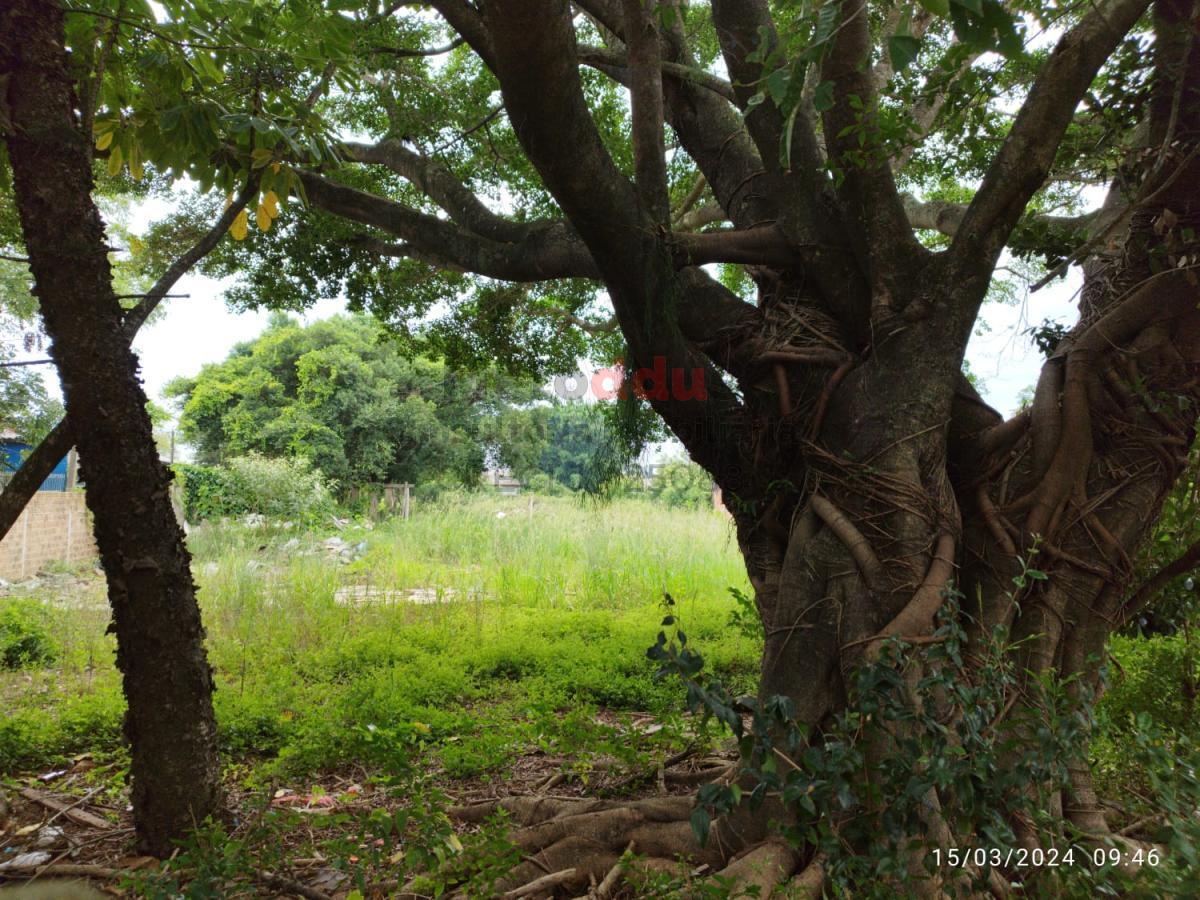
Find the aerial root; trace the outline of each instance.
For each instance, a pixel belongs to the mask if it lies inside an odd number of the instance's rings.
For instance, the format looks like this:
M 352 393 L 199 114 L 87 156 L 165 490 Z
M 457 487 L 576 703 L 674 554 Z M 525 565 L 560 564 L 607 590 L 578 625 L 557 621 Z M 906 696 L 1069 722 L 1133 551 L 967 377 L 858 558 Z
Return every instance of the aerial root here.
M 855 561 L 865 582 L 869 588 L 876 589 L 883 583 L 883 569 L 869 542 L 845 514 L 826 498 L 814 493 L 810 498 L 811 508 L 821 520 L 841 541 Z

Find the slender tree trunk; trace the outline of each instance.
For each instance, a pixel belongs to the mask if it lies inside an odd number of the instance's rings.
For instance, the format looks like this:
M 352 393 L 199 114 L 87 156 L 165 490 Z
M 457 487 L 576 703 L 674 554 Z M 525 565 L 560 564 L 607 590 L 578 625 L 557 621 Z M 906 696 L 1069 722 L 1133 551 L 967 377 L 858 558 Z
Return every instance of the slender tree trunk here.
M 41 308 L 80 452 L 99 549 L 106 573 L 128 709 L 125 728 L 132 752 L 133 803 L 140 849 L 159 856 L 171 853 L 173 842 L 216 809 L 220 792 L 215 723 L 211 704 L 212 678 L 203 647 L 203 633 L 186 549 L 168 497 L 169 474 L 158 458 L 135 360 L 122 324 L 122 311 L 112 288 L 103 224 L 91 197 L 92 181 L 87 140 L 77 127 L 63 41 L 63 14 L 58 5 L 42 0 L 11 0 L 0 10 L 0 83 L 6 86 L 9 133 L 5 135 L 13 172 L 17 204 Z
M 65 417 L 52 429 L 25 459 L 0 494 L 0 541 L 8 533 L 41 485 L 72 447 L 74 443 L 74 436 Z

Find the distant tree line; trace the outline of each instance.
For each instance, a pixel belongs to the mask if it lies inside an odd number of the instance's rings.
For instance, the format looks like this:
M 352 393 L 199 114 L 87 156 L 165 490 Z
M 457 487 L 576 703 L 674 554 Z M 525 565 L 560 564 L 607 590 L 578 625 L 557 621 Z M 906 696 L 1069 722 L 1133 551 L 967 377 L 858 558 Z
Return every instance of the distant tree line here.
M 236 346 L 225 361 L 205 366 L 196 377 L 174 379 L 164 391 L 180 408 L 182 437 L 195 446 L 197 463 L 212 465 L 253 454 L 269 457 L 303 457 L 328 480 L 344 486 L 376 482 L 417 482 L 438 479 L 477 484 L 485 462 L 485 424 L 502 410 L 535 401 L 541 396 L 537 383 L 493 370 L 468 373 L 451 370 L 441 362 L 408 357 L 373 319 L 343 315 L 306 326 L 283 314 L 276 314 L 260 337 Z

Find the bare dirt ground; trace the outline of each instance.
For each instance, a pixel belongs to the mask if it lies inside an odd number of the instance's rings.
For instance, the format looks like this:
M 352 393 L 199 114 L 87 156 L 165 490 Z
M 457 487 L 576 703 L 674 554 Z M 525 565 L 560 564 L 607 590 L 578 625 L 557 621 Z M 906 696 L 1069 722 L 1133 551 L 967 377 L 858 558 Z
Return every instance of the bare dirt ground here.
M 371 840 L 362 840 L 361 821 L 374 811 L 396 812 L 405 806 L 405 798 L 396 796 L 375 774 L 359 766 L 309 776 L 306 781 L 248 790 L 238 776 L 245 767 L 231 764 L 226 787 L 226 827 L 229 842 L 247 841 L 270 810 L 291 812 L 288 827 L 276 832 L 270 869 L 248 867 L 229 879 L 222 897 L 304 897 L 313 900 L 344 900 L 357 890 L 364 898 L 420 895 L 396 893 L 401 885 L 392 866 L 373 858 Z M 137 854 L 121 762 L 98 762 L 86 753 L 61 770 L 21 774 L 0 788 L 0 886 L 69 877 L 85 879 L 110 897 L 142 897 L 136 884 L 151 873 L 171 874 L 173 866 L 184 883 L 190 872 L 174 858 L 162 861 Z M 735 754 L 679 752 L 643 772 L 609 771 L 601 759 L 584 779 L 564 768 L 565 760 L 535 750 L 518 757 L 503 779 L 465 781 L 434 777 L 434 782 L 453 806 L 465 807 L 510 796 L 572 801 L 618 796 L 633 798 L 688 794 L 699 784 L 726 774 Z M 340 841 L 352 851 L 337 860 L 312 849 Z M 480 826 L 457 821 L 454 831 L 465 839 Z M 655 728 L 649 716 L 634 721 L 637 728 Z M 615 723 L 617 716 L 601 712 Z

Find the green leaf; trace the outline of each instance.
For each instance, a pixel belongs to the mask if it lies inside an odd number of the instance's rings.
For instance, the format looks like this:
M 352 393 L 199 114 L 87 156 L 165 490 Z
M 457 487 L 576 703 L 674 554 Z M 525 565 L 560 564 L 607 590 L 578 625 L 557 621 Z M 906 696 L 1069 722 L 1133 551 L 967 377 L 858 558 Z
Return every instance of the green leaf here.
M 818 14 L 818 19 L 812 42 L 815 45 L 823 44 L 833 35 L 840 17 L 841 4 L 832 0 L 828 0 Z
M 787 94 L 790 80 L 790 71 L 786 68 L 779 68 L 772 72 L 766 79 L 766 86 L 769 94 L 777 106 L 782 106 Z
M 121 171 L 123 160 L 122 147 L 118 144 L 112 146 L 107 164 L 107 174 L 114 177 Z
M 949 0 L 918 0 L 919 4 L 930 13 L 940 17 L 947 17 L 950 12 L 950 4 Z
M 919 53 L 921 42 L 919 38 L 911 35 L 898 34 L 888 37 L 888 53 L 892 63 L 893 69 L 896 73 L 900 73 L 910 65 Z
M 795 123 L 801 106 L 797 104 L 792 109 L 786 120 L 784 130 L 781 139 L 781 159 L 784 169 L 790 169 L 790 153 Z
M 818 112 L 822 112 L 829 109 L 833 106 L 833 93 L 834 85 L 832 81 L 826 80 L 817 85 L 813 95 L 813 102 L 814 110 Z
M 690 823 L 697 840 L 702 847 L 706 845 L 707 840 L 711 823 L 711 818 L 707 810 L 703 806 L 698 806 L 693 811 L 690 817 Z

